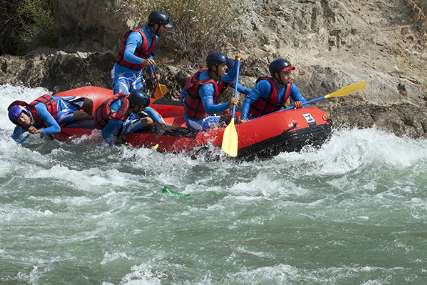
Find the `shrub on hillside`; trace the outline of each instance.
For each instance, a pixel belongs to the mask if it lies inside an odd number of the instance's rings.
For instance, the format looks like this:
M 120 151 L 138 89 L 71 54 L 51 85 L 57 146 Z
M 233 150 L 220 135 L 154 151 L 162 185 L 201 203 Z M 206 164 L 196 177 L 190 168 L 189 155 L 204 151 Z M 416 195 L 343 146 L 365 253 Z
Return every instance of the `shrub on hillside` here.
M 414 14 L 415 19 L 418 24 L 421 31 L 427 31 L 427 16 L 426 18 L 427 12 L 427 0 L 407 0 L 407 2 L 411 8 Z
M 145 22 L 150 12 L 154 10 L 159 10 L 166 11 L 171 17 L 174 27 L 173 31 L 169 33 L 164 42 L 162 39 L 163 46 L 172 49 L 179 56 L 191 59 L 199 59 L 204 57 L 209 51 L 223 49 L 237 44 L 239 39 L 233 27 L 239 15 L 240 4 L 233 0 L 219 0 L 213 1 L 209 0 L 177 0 L 173 1 L 167 0 L 130 0 L 126 4 L 130 11 L 137 11 L 141 20 L 141 24 Z
M 414 2 L 418 4 L 420 8 L 425 12 L 423 13 L 427 15 L 427 1 L 425 0 L 414 0 Z
M 1 23 L 2 28 L 0 34 L 0 54 L 6 53 L 15 54 L 21 54 L 30 49 L 40 46 L 47 46 L 52 47 L 56 46 L 57 34 L 55 26 L 54 11 L 55 0 L 25 0 L 23 1 L 7 1 L 0 8 L 0 17 L 4 23 Z

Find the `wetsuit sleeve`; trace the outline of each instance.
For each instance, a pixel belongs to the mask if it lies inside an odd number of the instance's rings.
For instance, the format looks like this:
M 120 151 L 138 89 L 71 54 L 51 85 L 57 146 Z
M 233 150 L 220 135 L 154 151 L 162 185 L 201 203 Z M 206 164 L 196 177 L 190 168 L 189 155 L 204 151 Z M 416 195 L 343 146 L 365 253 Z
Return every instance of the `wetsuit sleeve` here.
M 48 111 L 46 107 L 43 103 L 39 103 L 35 105 L 35 109 L 36 109 L 41 119 L 45 124 L 47 127 L 41 129 L 41 134 L 46 136 L 51 135 L 53 135 L 61 132 L 61 128 L 55 119 Z
M 291 91 L 291 97 L 294 102 L 297 101 L 301 101 L 303 103 L 307 102 L 306 101 L 306 100 L 301 94 L 296 84 L 292 84 Z
M 237 88 L 238 92 L 239 92 L 245 95 L 249 95 L 249 94 L 251 90 L 251 88 L 249 88 L 239 83 L 238 84 Z
M 111 103 L 110 108 L 111 112 L 115 113 L 119 111 L 121 107 L 121 100 L 119 99 L 117 99 Z
M 233 65 L 229 72 L 225 75 L 223 76 L 222 81 L 226 82 L 227 83 L 231 83 L 235 80 L 237 71 L 237 61 L 231 59 L 227 59 L 227 66 Z M 238 82 L 237 87 L 238 92 L 242 93 L 243 94 L 248 95 L 251 89 L 243 85 Z
M 199 89 L 198 93 L 202 100 L 202 103 L 206 113 L 211 114 L 224 111 L 229 108 L 229 103 L 227 102 L 222 103 L 218 104 L 214 104 L 213 99 L 214 91 L 214 87 L 210 84 L 203 84 Z
M 124 59 L 129 62 L 135 64 L 142 64 L 143 60 L 145 59 L 139 57 L 134 54 L 137 47 L 142 45 L 142 38 L 139 32 L 131 32 L 129 35 L 128 40 L 127 38 L 124 54 Z
M 165 124 L 165 122 L 161 115 L 155 110 L 154 109 L 150 107 L 146 107 L 145 109 L 144 107 L 144 112 L 146 112 L 149 117 L 155 122 L 161 124 Z
M 227 83 L 229 83 L 235 80 L 237 72 L 237 61 L 234 61 L 233 67 L 221 78 L 221 80 Z
M 266 80 L 260 80 L 253 89 L 248 89 L 250 90 L 247 95 L 243 103 L 241 113 L 241 119 L 246 120 L 248 120 L 248 115 L 251 104 L 259 99 L 259 98 L 264 97 L 268 97 L 271 92 L 272 88 L 270 83 Z
M 102 130 L 102 135 L 106 143 L 110 144 L 111 145 L 115 144 L 120 133 L 123 123 L 121 120 L 109 120 L 107 124 Z
M 29 135 L 22 127 L 18 126 L 16 126 L 11 136 L 11 138 L 15 140 L 18 144 L 22 144 L 28 137 Z
M 185 89 L 181 89 L 183 90 L 180 92 L 180 100 L 183 104 L 184 102 L 184 101 L 186 97 L 187 95 L 188 97 L 188 93 Z

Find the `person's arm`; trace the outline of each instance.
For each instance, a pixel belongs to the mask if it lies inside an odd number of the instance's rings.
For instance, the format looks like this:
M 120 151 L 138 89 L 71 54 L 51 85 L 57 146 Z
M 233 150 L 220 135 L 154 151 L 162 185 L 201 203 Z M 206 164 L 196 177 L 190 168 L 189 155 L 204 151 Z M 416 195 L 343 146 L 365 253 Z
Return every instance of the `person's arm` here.
M 12 139 L 19 144 L 20 144 L 24 143 L 26 139 L 27 139 L 29 135 L 26 131 L 26 130 L 19 126 L 16 126 L 11 136 Z
M 102 130 L 102 135 L 104 139 L 104 141 L 110 145 L 112 145 L 116 143 L 122 127 L 123 122 L 120 120 L 109 120 L 107 124 Z
M 230 84 L 235 80 L 237 71 L 237 61 L 228 58 L 227 61 L 227 66 L 231 66 L 232 64 L 232 67 L 228 73 L 224 75 L 222 79 L 221 80 L 225 82 Z M 237 87 L 237 91 L 243 94 L 248 95 L 251 90 L 251 89 L 238 82 Z M 233 86 L 232 86 L 233 88 L 235 87 Z
M 238 92 L 243 94 L 245 95 L 249 95 L 250 91 L 251 93 L 251 88 L 249 88 L 239 83 L 238 82 L 237 88 Z
M 124 59 L 129 62 L 135 64 L 142 64 L 144 61 L 144 59 L 139 57 L 134 54 L 137 47 L 141 46 L 143 40 L 139 32 L 132 32 L 131 34 L 130 32 L 128 39 L 127 38 L 124 54 Z M 154 58 L 150 56 L 149 58 Z
M 221 79 L 223 81 L 227 83 L 229 83 L 235 80 L 237 73 L 237 62 L 239 61 L 234 61 L 234 63 L 232 67 Z
M 306 100 L 301 94 L 296 84 L 292 84 L 291 91 L 291 97 L 294 102 L 301 101 L 303 105 L 306 101 Z
M 248 120 L 249 112 L 251 104 L 256 101 L 260 98 L 269 96 L 270 93 L 272 88 L 270 83 L 266 80 L 260 80 L 253 89 L 250 89 L 249 93 L 248 93 L 242 106 L 241 113 L 241 119 L 244 120 Z
M 214 91 L 214 87 L 210 84 L 203 84 L 199 89 L 198 93 L 201 98 L 204 109 L 205 109 L 206 113 L 211 114 L 215 113 L 222 112 L 229 108 L 229 103 L 227 102 L 216 104 L 213 101 Z
M 165 122 L 161 115 L 155 110 L 153 108 L 149 107 L 145 107 L 144 110 L 153 121 L 160 124 L 165 124 Z
M 61 128 L 55 119 L 48 111 L 46 107 L 43 103 L 39 103 L 35 105 L 35 109 L 36 109 L 41 119 L 45 124 L 48 127 L 40 129 L 40 131 L 43 136 L 54 135 L 61 132 Z

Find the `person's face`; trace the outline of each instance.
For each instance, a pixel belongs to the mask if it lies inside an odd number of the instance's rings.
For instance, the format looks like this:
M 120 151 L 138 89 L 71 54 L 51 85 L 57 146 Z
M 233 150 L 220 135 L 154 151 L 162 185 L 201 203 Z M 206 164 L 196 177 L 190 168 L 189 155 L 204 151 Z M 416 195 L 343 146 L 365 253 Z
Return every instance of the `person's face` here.
M 158 32 L 157 32 L 159 36 L 160 36 L 168 30 L 163 26 L 161 26 L 159 24 L 155 24 L 154 29 L 155 27 L 156 32 L 158 28 Z M 159 25 L 160 27 L 159 29 Z
M 134 107 L 133 105 L 133 111 L 134 113 L 138 113 L 142 111 L 143 111 L 144 108 L 143 107 L 139 105 L 135 105 Z
M 227 65 L 225 64 L 220 64 L 219 66 L 218 64 L 217 71 L 219 77 L 220 77 L 224 76 L 227 70 Z
M 291 79 L 291 72 L 281 71 L 279 74 L 279 79 L 282 84 L 284 84 L 290 81 Z
M 20 116 L 18 118 L 17 122 L 21 127 L 28 128 L 31 124 L 31 117 L 26 114 L 23 112 L 21 112 Z

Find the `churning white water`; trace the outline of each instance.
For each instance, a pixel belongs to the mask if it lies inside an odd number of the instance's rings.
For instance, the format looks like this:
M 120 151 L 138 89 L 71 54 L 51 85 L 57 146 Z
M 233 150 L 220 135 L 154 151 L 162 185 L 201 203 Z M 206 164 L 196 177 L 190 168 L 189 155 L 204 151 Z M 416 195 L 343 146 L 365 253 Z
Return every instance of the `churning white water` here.
M 26 146 L 19 146 L 9 138 L 14 126 L 8 121 L 6 107 L 15 99 L 30 101 L 47 90 L 7 86 L 0 87 L 0 284 L 316 284 L 426 284 L 427 273 L 427 141 L 402 138 L 374 129 L 335 131 L 330 141 L 319 150 L 307 149 L 300 153 L 283 153 L 270 160 L 237 163 L 226 160 L 215 161 L 195 160 L 183 155 L 163 154 L 147 149 L 133 149 L 127 146 L 111 147 L 101 144 L 97 136 L 64 143 L 35 139 Z M 167 196 L 160 191 L 166 185 L 189 196 Z

